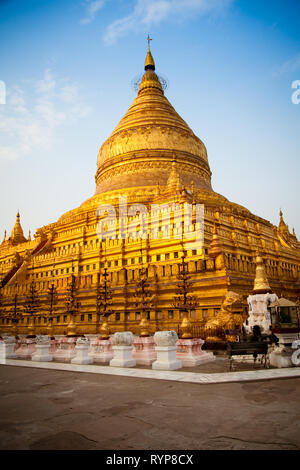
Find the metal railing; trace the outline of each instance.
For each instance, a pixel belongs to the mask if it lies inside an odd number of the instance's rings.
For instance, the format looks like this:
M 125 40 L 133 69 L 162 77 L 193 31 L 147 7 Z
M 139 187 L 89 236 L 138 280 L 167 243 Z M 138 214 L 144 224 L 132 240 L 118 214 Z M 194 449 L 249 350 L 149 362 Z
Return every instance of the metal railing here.
M 198 338 L 200 338 L 206 340 L 209 338 L 218 338 L 222 340 L 225 340 L 225 331 L 220 327 L 207 327 L 204 325 L 192 325 L 192 329 L 191 327 L 193 337 Z

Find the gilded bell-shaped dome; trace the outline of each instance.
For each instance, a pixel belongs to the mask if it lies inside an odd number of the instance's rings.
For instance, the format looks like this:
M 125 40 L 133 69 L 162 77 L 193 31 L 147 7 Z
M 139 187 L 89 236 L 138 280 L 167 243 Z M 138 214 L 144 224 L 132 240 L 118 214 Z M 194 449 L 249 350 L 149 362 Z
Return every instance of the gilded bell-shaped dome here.
M 264 263 L 262 258 L 258 255 L 256 258 L 256 274 L 254 284 L 254 288 L 253 292 L 254 294 L 263 293 L 271 293 L 272 291 L 269 284 L 266 273 Z
M 162 185 L 167 185 L 175 154 L 176 160 L 176 168 L 179 173 L 182 184 L 188 187 L 194 182 L 195 187 L 211 190 L 211 175 L 205 145 L 193 132 L 175 110 L 166 97 L 159 78 L 155 72 L 155 64 L 149 47 L 145 63 L 145 72 L 140 83 L 138 95 L 118 125 L 101 147 L 98 155 L 96 179 L 96 194 L 119 189 L 146 186 L 156 186 L 158 181 Z

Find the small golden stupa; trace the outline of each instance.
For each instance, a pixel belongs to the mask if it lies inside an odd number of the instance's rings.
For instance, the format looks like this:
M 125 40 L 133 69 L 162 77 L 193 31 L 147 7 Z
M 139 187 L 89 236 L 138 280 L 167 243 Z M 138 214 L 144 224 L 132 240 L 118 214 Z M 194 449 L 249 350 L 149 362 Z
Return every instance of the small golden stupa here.
M 255 277 L 254 284 L 253 294 L 259 294 L 272 293 L 266 273 L 263 261 L 263 260 L 259 254 L 256 258 L 256 273 Z

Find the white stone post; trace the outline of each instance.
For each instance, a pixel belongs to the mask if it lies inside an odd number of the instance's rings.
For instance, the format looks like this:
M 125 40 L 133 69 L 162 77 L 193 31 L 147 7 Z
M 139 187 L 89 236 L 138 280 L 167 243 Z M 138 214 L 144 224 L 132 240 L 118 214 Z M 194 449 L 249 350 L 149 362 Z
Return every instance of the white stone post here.
M 113 344 L 112 348 L 114 352 L 114 357 L 110 362 L 110 366 L 117 367 L 132 367 L 136 366 L 136 360 L 132 358 L 133 344 L 134 337 L 132 332 L 116 332 L 112 337 L 112 344 Z
M 61 336 L 58 341 L 58 346 L 56 350 L 53 354 L 53 359 L 58 362 L 62 362 L 66 363 L 71 361 L 76 355 L 75 347 L 77 341 L 77 337 L 73 337 Z
M 21 339 L 18 349 L 16 351 L 17 357 L 21 359 L 31 359 L 33 354 L 35 354 L 36 350 L 36 337 L 32 338 L 31 338 L 26 337 Z
M 59 343 L 58 339 L 56 339 L 56 338 L 52 336 L 50 339 L 50 346 L 49 353 L 52 355 L 57 351 Z
M 160 332 L 156 332 L 154 336 L 154 340 L 156 345 L 155 350 L 157 353 L 157 360 L 151 364 L 154 370 L 174 370 L 182 368 L 182 362 L 176 358 L 176 352 L 177 348 L 176 344 L 178 339 L 178 337 L 175 331 L 162 331 Z
M 183 367 L 193 367 L 217 360 L 212 352 L 208 353 L 202 350 L 202 345 L 204 344 L 204 340 L 197 338 L 190 339 L 179 339 L 177 342 L 177 354 L 176 352 L 177 359 L 181 360 Z
M 51 341 L 48 335 L 38 335 L 36 339 L 36 347 L 35 351 L 32 355 L 31 359 L 32 361 L 45 362 L 50 362 L 54 359 L 53 358 L 49 351 L 50 349 Z
M 3 352 L 3 356 L 5 362 L 5 359 L 13 359 L 17 358 L 17 355 L 15 351 L 16 343 L 16 338 L 13 336 L 8 336 L 3 339 L 4 346 L 3 344 L 3 347 L 4 351 Z
M 138 365 L 151 365 L 157 358 L 157 354 L 155 350 L 155 344 L 153 336 L 146 337 L 139 337 L 135 338 L 133 344 L 134 348 L 133 353 L 133 357 Z
M 94 361 L 92 357 L 88 355 L 89 351 L 90 343 L 89 339 L 85 337 L 80 337 L 77 341 L 75 348 L 76 351 L 76 355 L 71 361 L 72 364 L 90 364 Z
M 111 337 L 110 339 L 104 340 L 103 341 L 101 337 L 99 337 L 95 340 L 91 341 L 90 349 L 89 352 L 89 356 L 93 358 L 93 363 L 108 364 L 113 358 L 114 354 L 113 354 Z

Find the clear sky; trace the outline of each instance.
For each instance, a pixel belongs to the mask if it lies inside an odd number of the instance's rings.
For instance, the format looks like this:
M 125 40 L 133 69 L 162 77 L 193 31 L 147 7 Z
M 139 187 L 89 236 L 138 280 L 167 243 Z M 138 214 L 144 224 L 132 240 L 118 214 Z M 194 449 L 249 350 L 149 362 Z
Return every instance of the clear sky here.
M 244 205 L 255 214 L 278 224 L 280 207 L 290 228 L 294 227 L 300 240 L 299 192 L 300 104 L 292 103 L 292 83 L 300 78 L 300 0 L 0 0 L 0 80 L 6 84 L 6 104 L 0 104 L 0 198 L 1 204 L 0 237 L 6 228 L 9 235 L 14 223 L 17 210 L 21 211 L 21 220 L 25 233 L 57 220 L 63 213 L 78 206 L 95 192 L 94 179 L 98 149 L 120 120 L 136 95 L 130 82 L 142 72 L 147 45 L 146 38 L 148 31 L 153 39 L 151 46 L 158 73 L 168 78 L 169 86 L 166 95 L 177 111 L 206 145 L 213 176 L 213 189 L 234 202 Z

